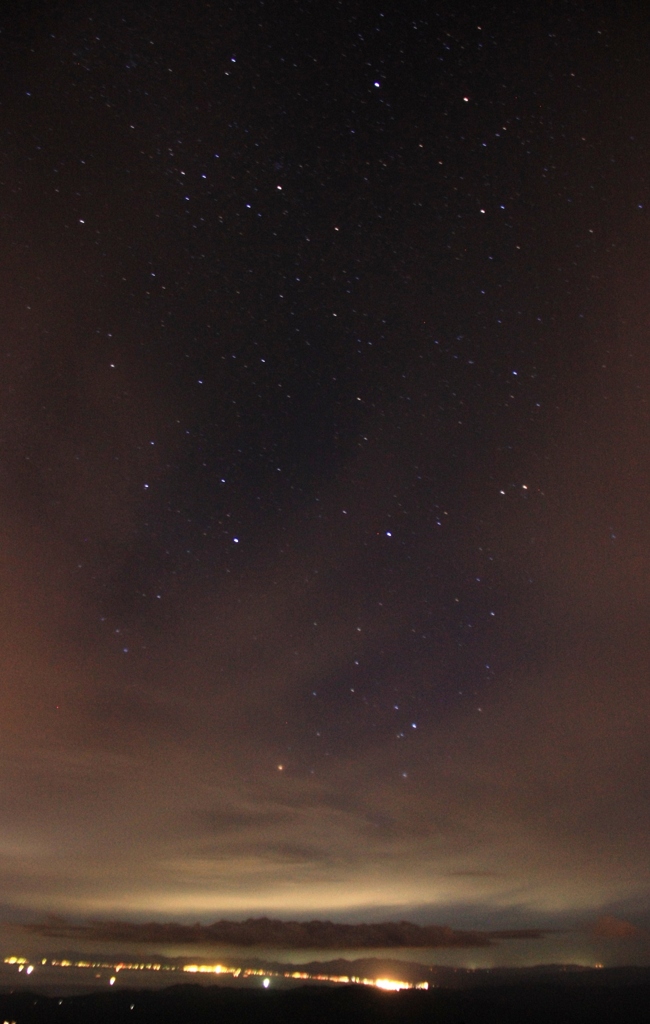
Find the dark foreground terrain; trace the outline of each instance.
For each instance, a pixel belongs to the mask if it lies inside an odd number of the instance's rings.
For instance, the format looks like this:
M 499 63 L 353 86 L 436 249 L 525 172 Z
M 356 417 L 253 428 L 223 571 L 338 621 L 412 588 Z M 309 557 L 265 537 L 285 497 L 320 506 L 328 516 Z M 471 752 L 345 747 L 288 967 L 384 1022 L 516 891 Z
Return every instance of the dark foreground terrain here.
M 158 991 L 103 992 L 69 997 L 47 997 L 28 991 L 0 994 L 0 1021 L 21 1024 L 175 1024 L 317 1024 L 420 1024 L 584 1024 L 627 1024 L 650 1021 L 650 983 L 590 987 L 548 982 L 542 983 L 479 987 L 468 990 L 409 991 L 392 994 L 355 986 L 327 988 L 312 986 L 290 990 L 266 991 L 184 985 Z

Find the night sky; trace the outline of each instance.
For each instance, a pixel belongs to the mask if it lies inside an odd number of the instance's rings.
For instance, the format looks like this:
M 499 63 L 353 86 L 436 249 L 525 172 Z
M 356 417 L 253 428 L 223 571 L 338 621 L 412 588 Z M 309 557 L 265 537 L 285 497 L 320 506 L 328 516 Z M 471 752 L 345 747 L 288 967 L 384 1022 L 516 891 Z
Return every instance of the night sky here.
M 650 921 L 650 518 L 650 36 L 646 19 L 605 3 L 343 2 L 78 2 L 9 4 L 0 24 L 0 888 L 4 921 L 64 917 L 188 922 L 265 915 L 286 919 L 409 920 L 455 927 L 589 927 L 602 916 L 642 924 Z

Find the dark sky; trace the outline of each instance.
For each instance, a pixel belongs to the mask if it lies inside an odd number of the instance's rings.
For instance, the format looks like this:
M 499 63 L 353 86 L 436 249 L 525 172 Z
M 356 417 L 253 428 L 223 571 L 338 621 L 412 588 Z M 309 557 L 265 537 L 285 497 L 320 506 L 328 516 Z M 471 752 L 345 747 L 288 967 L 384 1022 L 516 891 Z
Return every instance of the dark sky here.
M 0 31 L 0 236 L 1 882 L 5 919 L 47 915 L 188 921 L 254 914 L 363 920 L 401 917 L 456 927 L 525 927 L 611 915 L 638 922 L 650 912 L 649 840 L 650 504 L 650 41 L 646 19 L 602 3 L 312 2 L 26 3 L 7 8 Z

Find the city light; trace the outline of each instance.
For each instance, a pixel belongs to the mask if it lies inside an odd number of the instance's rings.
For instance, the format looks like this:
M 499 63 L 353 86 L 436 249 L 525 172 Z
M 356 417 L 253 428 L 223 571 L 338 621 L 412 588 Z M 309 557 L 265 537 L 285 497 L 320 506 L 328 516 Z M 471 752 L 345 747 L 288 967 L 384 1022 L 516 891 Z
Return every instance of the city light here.
M 222 963 L 164 964 L 155 961 L 135 962 L 113 962 L 105 960 L 92 960 L 50 959 L 44 958 L 39 962 L 43 966 L 110 972 L 109 985 L 114 986 L 119 971 L 146 971 L 208 975 L 227 975 L 233 978 L 246 978 L 261 977 L 263 988 L 269 988 L 272 977 L 298 981 L 313 981 L 347 985 L 353 984 L 374 987 L 384 991 L 398 991 L 406 989 L 429 989 L 429 982 L 412 983 L 404 980 L 383 978 L 375 979 L 344 975 L 314 974 L 304 971 L 289 970 L 285 971 L 277 971 L 226 965 Z M 27 958 L 18 956 L 9 956 L 4 958 L 4 963 L 10 966 L 14 966 L 22 973 L 31 974 L 34 968 Z

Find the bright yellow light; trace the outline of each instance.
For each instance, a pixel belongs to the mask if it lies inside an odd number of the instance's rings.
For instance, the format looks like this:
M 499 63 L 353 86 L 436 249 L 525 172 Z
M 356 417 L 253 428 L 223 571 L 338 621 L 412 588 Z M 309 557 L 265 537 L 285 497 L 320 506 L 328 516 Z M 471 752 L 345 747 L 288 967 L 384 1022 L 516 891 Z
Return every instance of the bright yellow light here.
M 410 984 L 406 982 L 387 979 L 376 979 L 375 986 L 383 990 L 390 991 L 399 991 L 399 990 L 411 988 Z
M 233 969 L 220 964 L 213 965 L 184 965 L 182 970 L 189 973 L 213 973 L 217 974 L 226 973 L 233 973 Z

